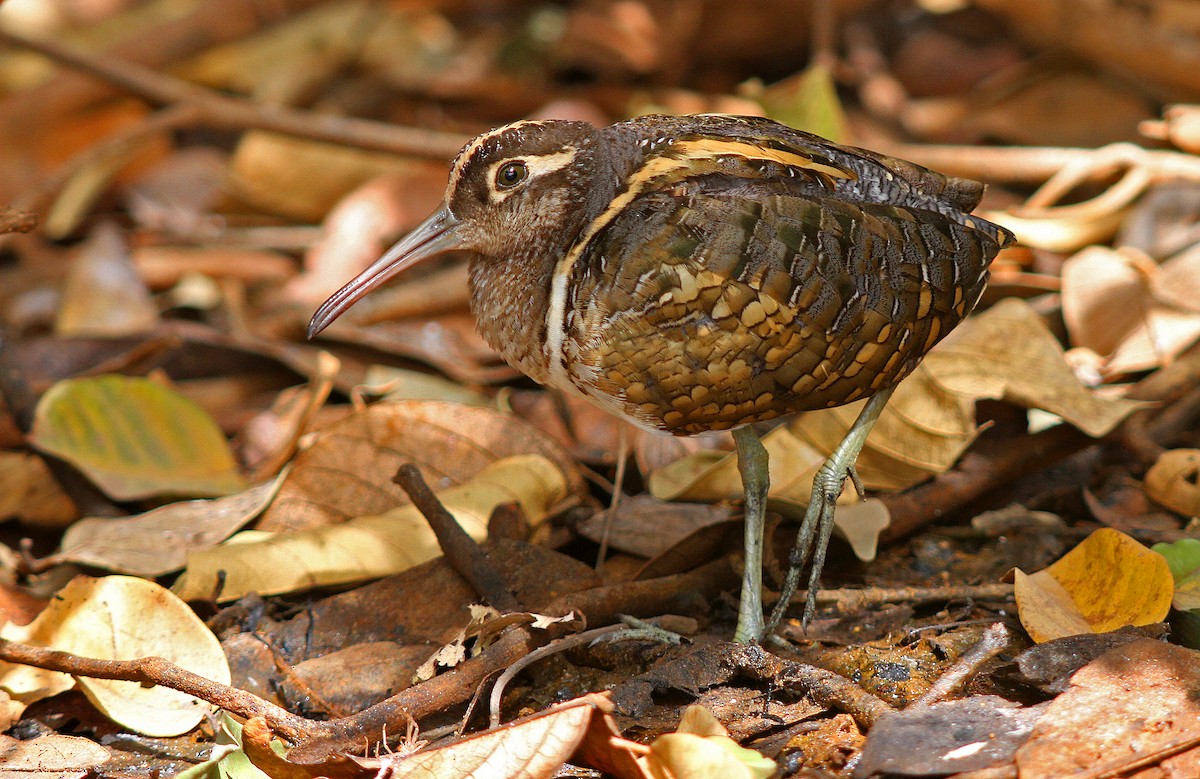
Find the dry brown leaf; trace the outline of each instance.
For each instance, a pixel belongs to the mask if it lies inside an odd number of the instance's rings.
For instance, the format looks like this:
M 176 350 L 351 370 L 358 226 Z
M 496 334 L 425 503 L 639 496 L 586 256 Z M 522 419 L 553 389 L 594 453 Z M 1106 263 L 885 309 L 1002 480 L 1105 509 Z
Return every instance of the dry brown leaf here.
M 1148 496 L 1160 504 L 1186 516 L 1200 516 L 1200 449 L 1177 449 L 1164 452 L 1147 473 L 1145 477 L 1145 488 Z
M 1063 350 L 1040 317 L 1025 301 L 1006 298 L 982 314 L 972 318 L 954 331 L 925 359 L 924 364 L 939 383 L 949 390 L 976 399 L 986 398 L 999 399 L 1027 408 L 1052 412 L 1093 438 L 1105 435 L 1142 404 L 1132 401 L 1102 397 L 1082 386 L 1064 361 Z
M 312 445 L 296 457 L 291 471 L 274 502 L 257 525 L 259 530 L 296 530 L 343 522 L 354 517 L 382 513 L 408 502 L 405 492 L 391 481 L 402 462 L 415 462 L 432 488 L 438 490 L 467 481 L 486 466 L 508 456 L 527 453 L 542 455 L 553 462 L 566 478 L 569 494 L 580 495 L 584 484 L 570 455 L 545 435 L 520 420 L 491 409 L 433 401 L 379 402 L 319 431 Z
M 294 391 L 281 393 L 271 409 L 257 415 L 245 424 L 242 433 L 244 439 L 243 460 L 253 471 L 252 480 L 257 481 L 275 476 L 295 454 L 301 436 L 307 432 L 327 400 L 340 367 L 339 359 L 322 350 L 317 356 L 315 368 L 307 385 Z
M 1039 643 L 1070 635 L 1107 632 L 1129 625 L 1139 626 L 1163 621 L 1169 610 L 1175 587 L 1169 564 L 1162 555 L 1145 547 L 1129 536 L 1108 527 L 1096 531 L 1052 565 L 1032 575 L 1015 570 L 1015 594 L 1020 620 L 1032 639 Z
M 72 562 L 113 572 L 149 577 L 159 576 L 184 568 L 189 552 L 213 546 L 224 540 L 262 511 L 273 497 L 283 479 L 282 473 L 277 479 L 237 494 L 215 499 L 172 503 L 139 515 L 122 518 L 85 518 L 72 525 L 63 537 L 60 551 L 44 562 L 63 563 Z
M 190 554 L 184 574 L 176 581 L 173 590 L 186 600 L 214 597 L 223 602 L 236 599 L 249 592 L 268 595 L 367 580 L 401 572 L 441 554 L 437 538 L 421 514 L 410 504 L 379 514 L 365 514 L 342 523 L 283 533 L 244 531 L 221 545 Z M 496 506 L 517 501 L 530 522 L 536 525 L 569 496 L 567 477 L 557 465 L 540 455 L 518 455 L 490 463 L 465 483 L 441 490 L 438 497 L 467 533 L 479 542 L 486 538 L 489 519 Z

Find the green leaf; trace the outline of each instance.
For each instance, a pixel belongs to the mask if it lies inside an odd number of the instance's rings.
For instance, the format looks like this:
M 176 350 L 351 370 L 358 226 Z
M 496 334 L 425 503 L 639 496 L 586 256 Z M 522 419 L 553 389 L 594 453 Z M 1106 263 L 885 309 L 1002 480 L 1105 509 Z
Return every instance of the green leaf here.
M 1195 573 L 1200 567 L 1200 539 L 1190 538 L 1185 538 L 1173 543 L 1158 543 L 1152 546 L 1152 550 L 1161 554 L 1166 558 L 1172 574 L 1177 583 Z
M 203 409 L 189 399 L 156 382 L 143 378 L 114 375 L 59 381 L 39 401 L 30 438 L 34 447 L 72 463 L 112 499 L 131 500 L 163 495 L 205 497 L 219 496 L 243 490 L 246 485 L 223 433 Z
M 1151 548 L 1166 558 L 1174 580 L 1175 588 L 1172 604 L 1176 609 L 1183 611 L 1194 611 L 1200 609 L 1200 539 L 1185 538 L 1173 543 L 1157 543 Z
M 798 74 L 785 79 L 764 89 L 759 98 L 767 116 L 790 126 L 816 134 L 837 142 L 845 138 L 845 119 L 831 72 L 822 65 L 814 64 Z

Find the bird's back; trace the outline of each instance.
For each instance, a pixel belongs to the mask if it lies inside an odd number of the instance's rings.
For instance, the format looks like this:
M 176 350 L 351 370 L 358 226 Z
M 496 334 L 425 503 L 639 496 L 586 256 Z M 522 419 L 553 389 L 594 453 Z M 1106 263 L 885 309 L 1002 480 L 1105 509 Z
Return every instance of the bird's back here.
M 613 133 L 643 133 L 635 144 L 623 137 L 621 148 L 640 148 L 612 205 L 593 221 L 557 268 L 567 279 L 557 375 L 613 411 L 647 427 L 684 435 L 733 427 L 794 412 L 842 405 L 896 384 L 914 368 L 933 345 L 969 313 L 985 286 L 989 262 L 1010 237 L 1000 228 L 965 212 L 977 202 L 982 186 L 862 151 L 842 147 L 764 120 L 724 117 L 662 118 L 613 126 Z

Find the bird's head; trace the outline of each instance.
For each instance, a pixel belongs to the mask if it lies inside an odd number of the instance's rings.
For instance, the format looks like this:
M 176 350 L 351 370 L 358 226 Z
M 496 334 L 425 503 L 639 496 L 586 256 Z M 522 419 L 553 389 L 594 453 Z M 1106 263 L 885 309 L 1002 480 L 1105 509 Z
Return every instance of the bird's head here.
M 599 135 L 591 125 L 581 122 L 557 121 L 523 121 L 493 130 L 472 140 L 459 153 L 452 166 L 443 206 L 392 247 L 382 257 L 331 296 L 315 313 L 308 328 L 309 337 L 314 337 L 361 298 L 402 271 L 426 259 L 448 251 L 467 251 L 473 253 L 473 262 L 505 263 L 521 257 L 547 263 L 547 272 L 595 211 L 610 196 L 599 183 L 613 178 L 600 175 Z

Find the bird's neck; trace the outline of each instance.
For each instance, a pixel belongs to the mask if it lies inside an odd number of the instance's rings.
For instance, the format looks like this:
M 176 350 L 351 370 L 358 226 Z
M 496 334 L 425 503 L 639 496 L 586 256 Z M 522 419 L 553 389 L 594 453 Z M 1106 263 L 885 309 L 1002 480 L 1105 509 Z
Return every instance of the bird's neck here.
M 472 257 L 469 276 L 471 308 L 476 320 L 476 327 L 491 347 L 501 355 L 506 362 L 540 383 L 548 383 L 549 369 L 544 347 L 546 340 L 546 314 L 549 306 L 550 288 L 555 263 L 553 255 L 536 256 L 531 250 L 508 258 Z

